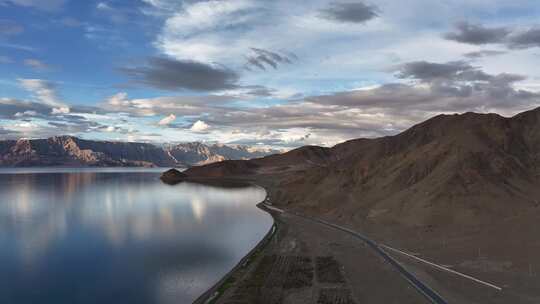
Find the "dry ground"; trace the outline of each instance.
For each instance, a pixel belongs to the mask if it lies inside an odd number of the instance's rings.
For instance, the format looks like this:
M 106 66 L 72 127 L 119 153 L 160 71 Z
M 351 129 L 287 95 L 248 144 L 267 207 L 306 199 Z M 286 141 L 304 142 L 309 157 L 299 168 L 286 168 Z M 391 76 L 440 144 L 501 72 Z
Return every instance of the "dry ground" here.
M 278 225 L 278 230 L 270 243 L 249 267 L 234 274 L 234 283 L 216 302 L 226 304 L 256 303 L 261 304 L 316 304 L 347 304 L 384 303 L 388 304 L 427 303 L 425 299 L 391 267 L 360 240 L 347 234 L 289 214 L 279 214 L 274 216 Z
M 530 213 L 511 218 L 502 223 L 465 226 L 456 230 L 450 230 L 434 227 L 421 227 L 408 229 L 393 227 L 380 228 L 369 227 L 370 235 L 382 243 L 417 254 L 421 258 L 447 266 L 454 270 L 461 272 L 503 288 L 499 291 L 457 276 L 437 270 L 399 254 L 392 255 L 400 261 L 406 263 L 410 270 L 414 270 L 443 295 L 448 294 L 459 295 L 460 303 L 513 303 L 517 304 L 540 303 L 540 228 L 537 224 L 540 220 L 539 213 Z M 365 226 L 349 224 L 359 230 L 369 229 Z
M 295 209 L 295 211 L 353 229 L 366 235 L 378 242 L 416 254 L 420 257 L 501 287 L 501 292 L 466 279 L 440 271 L 401 255 L 392 253 L 395 258 L 446 299 L 449 303 L 472 304 L 492 303 L 497 304 L 540 304 L 540 224 L 540 210 L 510 217 L 503 222 L 473 224 L 451 229 L 435 226 L 404 227 L 390 223 L 364 223 L 314 210 Z M 427 302 L 412 287 L 359 240 L 346 234 L 288 214 L 276 216 L 276 220 L 280 225 L 277 236 L 250 267 L 235 273 L 233 285 L 217 303 L 357 303 L 423 303 Z M 276 261 L 289 261 L 297 258 L 306 259 L 307 279 L 302 279 L 303 284 L 292 288 L 290 282 L 284 281 L 273 286 L 264 268 L 255 269 L 263 259 L 274 270 L 273 277 L 286 277 L 292 268 Z M 281 178 L 276 173 L 267 175 L 249 176 L 243 180 L 253 180 L 267 189 L 271 197 L 277 197 L 276 192 L 280 191 L 276 184 Z M 319 277 L 334 276 L 316 265 L 338 264 L 344 282 L 337 277 L 332 284 L 321 282 Z M 247 287 L 255 279 L 259 280 Z M 279 295 L 272 298 L 268 294 Z

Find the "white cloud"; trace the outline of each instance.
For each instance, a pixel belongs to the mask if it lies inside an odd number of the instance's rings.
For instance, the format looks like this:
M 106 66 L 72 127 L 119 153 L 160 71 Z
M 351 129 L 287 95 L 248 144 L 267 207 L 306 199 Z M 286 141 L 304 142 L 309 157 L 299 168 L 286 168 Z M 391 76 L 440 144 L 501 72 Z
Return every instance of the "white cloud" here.
M 70 112 L 70 108 L 68 107 L 57 107 L 52 109 L 51 114 L 55 115 L 56 114 L 69 114 Z
M 102 10 L 111 10 L 111 8 L 107 3 L 103 2 L 99 2 L 96 7 L 97 9 Z
M 20 44 L 8 43 L 4 42 L 0 42 L 0 47 L 12 49 L 25 51 L 29 52 L 33 52 L 37 51 L 37 49 L 33 47 L 25 45 Z
M 26 110 L 28 111 L 20 112 L 16 112 L 14 116 L 18 118 L 26 116 L 35 116 L 39 114 L 35 111 L 31 110 Z
M 21 6 L 27 7 L 31 7 L 42 10 L 49 11 L 55 11 L 61 8 L 65 4 L 66 0 L 0 0 L 0 4 L 5 3 L 9 3 Z
M 208 104 L 222 104 L 228 101 L 240 99 L 235 97 L 219 95 L 187 96 L 165 96 L 153 98 L 129 99 L 127 93 L 121 92 L 110 97 L 101 105 L 104 109 L 117 112 L 123 112 L 141 116 L 164 115 L 174 114 L 178 116 L 192 115 L 195 113 L 202 113 L 209 110 Z
M 239 0 L 231 0 L 229 1 L 215 1 L 197 2 L 189 6 L 187 6 L 185 10 L 175 15 L 171 18 L 167 20 L 166 27 L 169 29 L 173 29 L 182 28 L 185 33 L 191 34 L 198 32 L 211 30 L 229 27 L 240 24 L 246 21 L 245 17 L 234 15 L 240 11 L 254 7 L 253 1 Z
M 142 2 L 143 2 L 154 7 L 161 9 L 171 9 L 175 7 L 178 7 L 179 3 L 179 1 L 175 0 L 142 0 Z
M 54 114 L 62 114 L 69 113 L 69 107 L 62 102 L 57 94 L 55 85 L 48 81 L 40 79 L 25 79 L 19 78 L 18 81 L 21 87 L 30 92 L 37 101 L 46 105 L 50 106 L 54 108 L 52 112 Z
M 142 2 L 147 3 L 149 5 L 151 5 L 159 8 L 163 6 L 163 4 L 161 0 L 142 0 Z
M 129 100 L 127 99 L 128 95 L 126 92 L 120 92 L 108 98 L 107 103 L 113 106 L 125 106 L 129 104 Z
M 49 69 L 49 65 L 48 65 L 41 61 L 36 59 L 28 58 L 30 59 L 26 59 L 23 61 L 24 65 L 25 65 L 37 70 L 44 70 Z
M 160 125 L 168 125 L 175 121 L 176 119 L 176 115 L 172 114 L 169 115 L 162 119 L 157 123 Z
M 130 130 L 129 138 L 144 138 L 166 140 L 187 139 L 292 146 L 308 144 L 330 144 L 350 138 L 379 136 L 396 133 L 432 115 L 472 110 L 481 111 L 491 110 L 511 114 L 540 102 L 538 98 L 497 100 L 486 94 L 487 90 L 478 85 L 470 98 L 436 95 L 435 89 L 445 89 L 444 94 L 450 94 L 453 88 L 448 86 L 410 85 L 411 79 L 396 79 L 390 67 L 413 61 L 449 62 L 464 60 L 463 53 L 482 51 L 483 47 L 460 44 L 443 39 L 442 35 L 453 27 L 453 22 L 465 19 L 493 26 L 504 26 L 508 23 L 526 26 L 537 19 L 533 13 L 510 19 L 489 17 L 508 8 L 521 9 L 536 6 L 536 0 L 455 0 L 442 1 L 410 0 L 406 6 L 395 0 L 363 1 L 380 7 L 379 17 L 364 24 L 342 23 L 320 18 L 320 13 L 332 0 L 311 0 L 309 6 L 300 1 L 281 0 L 267 1 L 245 0 L 142 0 L 146 5 L 128 8 L 113 0 L 100 0 L 91 5 L 103 15 L 121 21 L 123 16 L 131 17 L 141 13 L 151 17 L 161 29 L 153 41 L 160 54 L 179 60 L 196 60 L 217 66 L 223 65 L 242 75 L 237 87 L 217 94 L 201 95 L 158 96 L 150 98 L 130 99 L 126 92 L 120 92 L 108 98 L 91 113 L 79 113 L 74 105 L 70 112 L 77 115 L 64 115 L 70 110 L 59 97 L 54 84 L 38 79 L 19 79 L 20 85 L 30 92 L 37 103 L 23 100 L 33 105 L 16 108 L 6 104 L 0 113 L 9 118 L 17 117 L 29 120 L 50 119 L 66 122 L 70 116 L 75 117 L 70 122 L 80 125 L 80 117 L 87 117 L 89 129 L 99 132 L 121 133 Z M 534 64 L 538 59 L 538 49 L 509 51 L 503 55 L 477 59 L 473 64 L 488 74 L 512 73 L 529 76 L 526 81 L 513 83 L 515 89 L 540 92 L 540 73 Z M 286 55 L 294 53 L 294 63 L 275 68 L 244 70 L 247 57 L 253 56 L 254 47 Z M 124 37 L 124 32 L 102 25 L 82 23 L 83 33 L 97 45 Z M 0 0 L 0 5 L 7 2 L 34 7 L 64 0 Z M 186 120 L 194 123 L 183 128 L 166 128 L 162 126 Z M 258 84 L 264 84 L 269 94 L 250 94 Z M 30 51 L 28 47 L 5 43 L 0 46 Z M 43 62 L 23 62 L 38 69 Z M 512 90 L 499 84 L 498 88 L 514 94 Z M 80 24 L 77 20 L 69 23 L 76 27 Z M 418 14 L 432 11 L 438 14 Z M 46 115 L 51 110 L 56 116 Z M 34 109 L 38 115 L 31 115 Z
M 231 44 L 224 44 L 231 33 L 225 33 L 224 30 L 243 25 L 255 20 L 258 15 L 249 10 L 253 9 L 257 6 L 256 2 L 244 0 L 231 0 L 229 1 L 210 1 L 196 2 L 187 6 L 167 19 L 162 32 L 156 42 L 156 46 L 164 53 L 172 56 L 178 59 L 186 59 L 210 62 L 214 60 L 222 54 L 223 50 L 231 46 Z M 212 35 L 216 32 L 220 32 L 224 37 Z M 230 43 L 237 44 L 234 40 L 229 40 Z
M 379 18 L 364 24 L 354 25 L 335 23 L 319 17 L 319 9 L 328 6 L 329 0 L 312 0 L 309 6 L 298 2 L 281 0 L 269 1 L 230 0 L 232 1 L 203 1 L 186 4 L 172 14 L 168 15 L 161 32 L 154 44 L 163 53 L 177 59 L 192 59 L 207 62 L 217 62 L 233 65 L 240 65 L 245 62 L 244 56 L 250 52 L 250 48 L 258 48 L 276 51 L 291 51 L 320 60 L 328 55 L 328 49 L 321 47 L 332 41 L 332 53 L 339 52 L 346 48 L 349 53 L 359 48 L 358 44 L 351 42 L 364 40 L 374 41 L 381 32 L 393 32 L 394 29 L 390 23 Z M 310 65 L 314 62 L 303 62 Z M 162 2 L 147 0 L 151 2 Z
M 203 121 L 201 120 L 199 120 L 195 122 L 190 129 L 191 131 L 196 132 L 204 132 L 206 131 L 211 127 Z
M 479 50 L 473 46 L 461 46 L 443 39 L 442 33 L 450 29 L 455 21 L 464 18 L 462 11 L 501 11 L 509 7 L 513 8 L 534 6 L 535 2 L 530 0 L 450 0 L 443 3 L 439 1 L 412 0 L 405 6 L 393 0 L 383 0 L 370 2 L 380 7 L 379 17 L 362 24 L 349 24 L 333 22 L 320 17 L 320 10 L 328 6 L 331 0 L 312 0 L 308 6 L 301 2 L 280 0 L 270 1 L 185 1 L 183 6 L 170 7 L 171 0 L 145 0 L 155 8 L 169 9 L 168 13 L 161 15 L 165 20 L 162 30 L 154 42 L 160 52 L 176 59 L 191 59 L 208 63 L 217 62 L 237 70 L 242 68 L 252 47 L 281 52 L 294 52 L 300 59 L 293 65 L 288 65 L 282 70 L 270 69 L 264 73 L 257 71 L 243 71 L 242 82 L 253 84 L 263 83 L 268 86 L 280 90 L 285 87 L 294 92 L 302 92 L 306 95 L 353 88 L 368 80 L 373 84 L 381 84 L 392 79 L 384 69 L 388 66 L 402 62 L 418 60 L 443 61 L 461 60 L 463 53 Z M 418 15 L 418 11 L 438 11 L 436 15 L 424 14 Z M 516 67 L 506 72 L 519 73 Z M 540 76 L 537 70 L 534 75 Z

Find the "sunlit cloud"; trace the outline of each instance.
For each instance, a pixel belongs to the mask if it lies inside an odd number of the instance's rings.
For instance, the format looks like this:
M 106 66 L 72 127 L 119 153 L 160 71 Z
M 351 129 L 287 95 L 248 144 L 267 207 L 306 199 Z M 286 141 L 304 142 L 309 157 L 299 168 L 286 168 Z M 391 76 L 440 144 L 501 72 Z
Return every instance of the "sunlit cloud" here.
M 28 58 L 30 59 L 26 59 L 23 61 L 24 65 L 25 65 L 39 71 L 40 70 L 46 70 L 50 68 L 51 67 L 47 64 L 37 59 Z
M 162 119 L 157 123 L 160 125 L 168 125 L 172 123 L 176 120 L 176 115 L 172 114 L 169 115 Z
M 203 132 L 207 131 L 210 127 L 208 124 L 203 121 L 199 120 L 198 120 L 191 126 L 190 130 L 196 132 Z
M 535 0 L 445 1 L 410 0 L 406 6 L 396 1 L 349 1 L 315 0 L 308 5 L 297 1 L 216 0 L 204 1 L 145 0 L 127 5 L 121 1 L 97 1 L 87 4 L 90 14 L 76 14 L 66 0 L 0 0 L 0 7 L 5 10 L 26 8 L 35 18 L 31 25 L 14 17 L 0 19 L 0 63 L 4 73 L 0 79 L 0 131 L 3 138 L 40 137 L 67 133 L 91 139 L 156 142 L 198 141 L 232 143 L 289 148 L 310 144 L 329 145 L 353 138 L 383 136 L 397 133 L 433 115 L 466 111 L 491 112 L 510 115 L 539 105 L 540 73 L 534 63 L 538 62 L 539 33 Z M 62 52 L 51 53 L 57 45 L 39 38 L 45 32 L 61 39 L 73 39 Z M 91 64 L 78 65 L 83 59 Z M 418 14 L 425 11 L 438 14 Z
M 54 107 L 52 111 L 55 114 L 64 114 L 69 113 L 70 109 L 66 104 L 61 101 L 57 93 L 55 84 L 51 82 L 45 80 L 39 79 L 24 79 L 20 78 L 18 81 L 22 88 L 26 90 L 31 93 L 36 100 L 50 106 Z

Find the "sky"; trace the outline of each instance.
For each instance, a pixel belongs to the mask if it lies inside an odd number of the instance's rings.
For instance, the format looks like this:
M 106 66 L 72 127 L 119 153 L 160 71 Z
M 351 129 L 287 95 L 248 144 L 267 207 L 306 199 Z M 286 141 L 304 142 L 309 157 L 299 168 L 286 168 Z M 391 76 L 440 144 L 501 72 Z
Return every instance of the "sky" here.
M 292 0 L 117 0 L 0 0 L 0 139 L 41 138 L 58 135 L 73 135 L 88 139 L 151 142 L 156 143 L 196 141 L 251 145 L 287 149 L 304 145 L 330 146 L 348 139 L 392 135 L 435 115 L 468 112 L 493 112 L 508 116 L 540 106 L 540 6 L 536 0 L 410 0 L 335 1 L 331 0 L 296 1 Z

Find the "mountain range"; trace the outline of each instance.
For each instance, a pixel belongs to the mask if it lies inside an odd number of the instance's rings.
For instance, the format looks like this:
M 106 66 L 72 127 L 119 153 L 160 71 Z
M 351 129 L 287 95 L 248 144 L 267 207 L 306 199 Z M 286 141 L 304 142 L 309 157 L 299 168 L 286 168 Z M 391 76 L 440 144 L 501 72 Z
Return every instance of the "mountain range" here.
M 397 135 L 371 139 L 355 139 L 330 147 L 307 146 L 278 155 L 244 161 L 226 161 L 189 169 L 185 173 L 192 177 L 273 176 L 276 202 L 292 208 L 298 208 L 351 222 L 399 223 L 408 226 L 420 225 L 435 226 L 501 218 L 540 206 L 540 108 L 508 118 L 495 114 L 468 113 L 457 115 L 440 115 L 419 124 Z
M 275 150 L 254 148 L 243 146 L 216 144 L 191 143 L 169 144 L 159 146 L 146 143 L 118 142 L 86 140 L 70 136 L 58 136 L 45 139 L 25 139 L 0 141 L 0 166 L 9 167 L 21 166 L 25 167 L 32 166 L 120 166 L 169 167 L 185 167 L 232 159 L 247 159 L 280 152 Z
M 288 220 L 296 218 L 290 214 L 309 216 L 352 229 L 370 237 L 378 244 L 400 249 L 402 253 L 390 252 L 394 258 L 424 279 L 451 303 L 540 303 L 538 267 L 540 222 L 540 107 L 509 117 L 493 114 L 468 113 L 436 116 L 393 136 L 350 140 L 332 147 L 306 146 L 281 154 L 250 160 L 232 160 L 192 167 L 182 173 L 171 171 L 161 177 L 166 182 L 190 181 L 216 184 L 222 181 L 251 181 L 265 187 L 268 193 L 268 202 L 277 208 L 284 210 Z M 503 287 L 494 293 L 450 272 L 441 271 L 432 264 L 419 262 L 418 257 Z M 328 247 L 335 245 L 329 241 Z

